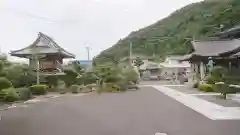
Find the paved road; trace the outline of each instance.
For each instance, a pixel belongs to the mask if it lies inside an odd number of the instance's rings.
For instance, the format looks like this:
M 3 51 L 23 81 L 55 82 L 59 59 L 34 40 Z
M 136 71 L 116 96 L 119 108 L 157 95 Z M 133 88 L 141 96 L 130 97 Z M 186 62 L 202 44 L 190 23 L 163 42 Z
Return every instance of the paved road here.
M 4 117 L 2 121 L 0 121 L 0 135 L 153 135 L 157 132 L 163 132 L 169 135 L 240 135 L 240 121 L 213 121 L 199 114 L 185 106 L 157 91 L 152 88 L 143 88 L 140 90 L 117 94 L 103 94 L 101 95 L 93 94 L 81 97 L 67 97 L 55 99 L 47 102 L 37 103 L 26 108 L 15 108 L 4 112 Z

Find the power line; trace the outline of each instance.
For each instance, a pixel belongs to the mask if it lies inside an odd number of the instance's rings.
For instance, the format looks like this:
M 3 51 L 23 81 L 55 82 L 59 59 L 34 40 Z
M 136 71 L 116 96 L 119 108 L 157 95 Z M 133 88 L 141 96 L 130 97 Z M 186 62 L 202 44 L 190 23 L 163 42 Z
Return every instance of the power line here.
M 0 8 L 0 11 L 11 13 L 16 15 L 20 15 L 25 17 L 41 20 L 47 22 L 54 23 L 58 23 L 60 22 L 46 17 L 41 16 L 27 12 L 16 9 L 10 8 Z

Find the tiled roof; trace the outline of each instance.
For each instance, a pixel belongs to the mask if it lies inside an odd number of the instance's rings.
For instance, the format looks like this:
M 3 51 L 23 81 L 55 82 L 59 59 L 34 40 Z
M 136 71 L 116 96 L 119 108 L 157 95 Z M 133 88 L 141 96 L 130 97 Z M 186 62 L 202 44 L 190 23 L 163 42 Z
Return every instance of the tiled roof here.
M 76 56 L 68 52 L 64 49 L 59 46 L 53 39 L 46 35 L 40 32 L 38 35 L 38 37 L 35 41 L 34 43 L 27 47 L 19 50 L 13 51 L 10 54 L 13 56 L 23 57 L 29 55 L 34 54 L 32 53 L 43 54 L 50 54 L 59 53 L 63 55 L 68 58 L 73 58 Z
M 238 39 L 235 39 L 231 40 L 219 40 L 203 41 L 193 41 L 192 43 L 195 51 L 192 53 L 193 55 L 206 56 L 219 56 L 219 55 L 224 53 L 233 51 L 240 48 L 240 40 Z

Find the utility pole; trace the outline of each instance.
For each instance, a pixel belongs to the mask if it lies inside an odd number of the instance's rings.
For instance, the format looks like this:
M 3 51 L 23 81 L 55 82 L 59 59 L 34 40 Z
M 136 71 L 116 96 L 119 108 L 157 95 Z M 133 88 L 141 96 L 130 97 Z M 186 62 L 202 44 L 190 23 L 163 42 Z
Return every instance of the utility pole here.
M 90 59 L 90 47 L 86 47 L 88 58 L 88 62 Z
M 132 65 L 132 42 L 130 42 L 129 47 L 129 63 L 131 67 Z

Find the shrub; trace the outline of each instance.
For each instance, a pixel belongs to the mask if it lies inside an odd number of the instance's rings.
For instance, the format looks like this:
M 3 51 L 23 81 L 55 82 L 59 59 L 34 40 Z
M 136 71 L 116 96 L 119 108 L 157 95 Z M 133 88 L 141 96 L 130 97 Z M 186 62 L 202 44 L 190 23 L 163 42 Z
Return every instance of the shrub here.
M 12 83 L 6 78 L 4 77 L 0 77 L 0 90 L 5 89 L 12 87 Z
M 126 91 L 128 88 L 128 81 L 124 79 L 120 80 L 114 84 L 118 85 L 116 86 L 119 86 L 121 92 L 122 91 Z
M 240 91 L 240 86 L 238 85 L 229 85 L 229 89 L 230 88 L 232 93 L 239 93 Z
M 27 100 L 31 98 L 32 96 L 32 94 L 29 88 L 16 88 L 16 92 L 18 93 L 20 101 L 21 100 Z
M 220 82 L 224 80 L 224 76 L 227 74 L 227 70 L 225 68 L 221 67 L 214 67 L 212 71 L 211 72 L 211 77 L 212 75 L 214 82 L 215 80 L 215 84 L 217 82 Z
M 193 88 L 198 88 L 199 82 L 195 82 L 193 85 Z
M 206 92 L 213 92 L 214 91 L 212 87 L 212 85 L 208 84 L 199 84 L 198 87 L 199 90 Z
M 209 84 L 215 84 L 217 82 L 215 78 L 212 76 L 208 76 L 206 79 L 206 83 Z
M 127 79 L 128 82 L 132 82 L 136 84 L 139 80 L 139 76 L 137 72 L 133 69 L 131 68 L 132 69 L 127 69 L 123 74 L 124 78 Z
M 105 92 L 119 92 L 120 91 L 120 87 L 115 84 L 109 83 L 108 83 L 104 85 L 103 90 Z
M 71 70 L 64 70 L 65 75 L 61 76 L 61 80 L 63 80 L 66 86 L 69 87 L 75 83 L 76 83 L 76 80 L 78 75 L 75 71 Z
M 45 79 L 48 85 L 52 88 L 57 86 L 58 84 L 58 80 L 59 80 L 58 76 L 54 75 L 50 75 L 52 76 L 46 76 Z
M 40 85 L 33 85 L 29 87 L 32 94 L 35 95 L 44 95 L 48 92 L 47 91 L 48 86 L 46 85 L 38 84 Z
M 75 94 L 80 92 L 80 87 L 77 85 L 72 85 L 70 89 L 71 89 L 71 92 Z
M 231 89 L 228 84 L 222 83 L 217 83 L 213 85 L 213 90 L 218 93 L 221 93 L 222 94 L 224 99 L 228 98 L 227 97 L 227 94 L 235 93 L 234 90 L 235 89 Z
M 106 77 L 104 81 L 107 83 L 114 83 L 120 80 L 121 78 L 116 75 L 113 75 Z
M 14 88 L 10 88 L 8 89 L 3 89 L 2 92 L 3 96 L 4 94 L 3 99 L 3 101 L 8 102 L 13 102 L 19 100 L 19 96 L 15 89 Z
M 96 83 L 97 79 L 96 78 L 93 74 L 94 73 L 85 73 L 82 78 L 82 83 L 85 85 Z

